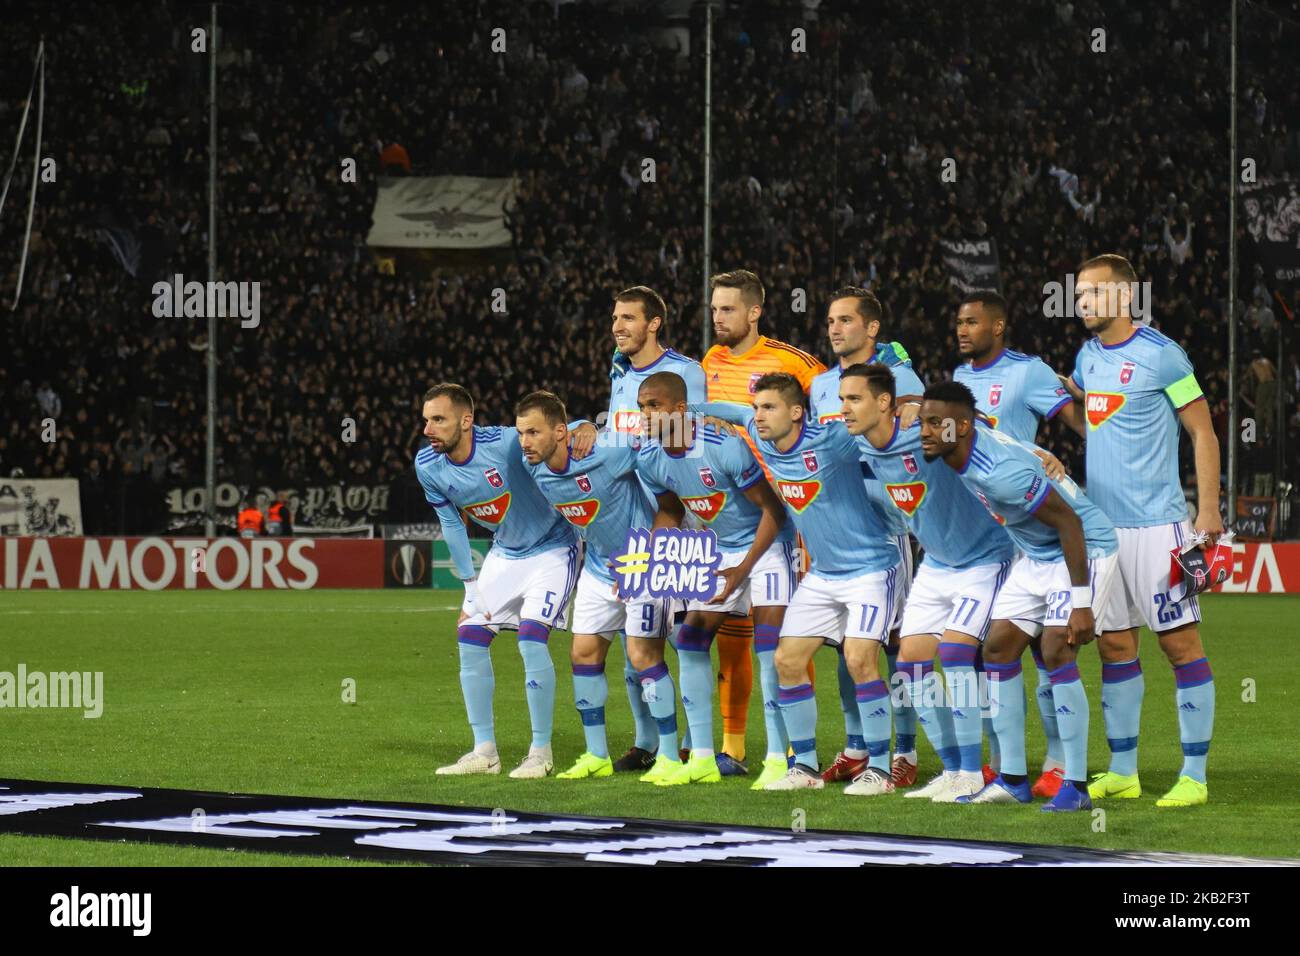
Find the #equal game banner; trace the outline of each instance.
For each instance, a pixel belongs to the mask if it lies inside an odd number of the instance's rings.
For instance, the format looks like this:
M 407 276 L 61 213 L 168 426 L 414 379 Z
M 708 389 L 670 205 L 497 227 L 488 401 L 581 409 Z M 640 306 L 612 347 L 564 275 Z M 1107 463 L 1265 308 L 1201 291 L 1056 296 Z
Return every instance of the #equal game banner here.
M 508 246 L 512 238 L 505 220 L 506 208 L 513 203 L 516 184 L 513 178 L 485 178 L 458 176 L 433 177 L 381 177 L 372 216 L 372 227 L 367 238 L 368 246 L 384 247 L 455 249 L 488 249 Z

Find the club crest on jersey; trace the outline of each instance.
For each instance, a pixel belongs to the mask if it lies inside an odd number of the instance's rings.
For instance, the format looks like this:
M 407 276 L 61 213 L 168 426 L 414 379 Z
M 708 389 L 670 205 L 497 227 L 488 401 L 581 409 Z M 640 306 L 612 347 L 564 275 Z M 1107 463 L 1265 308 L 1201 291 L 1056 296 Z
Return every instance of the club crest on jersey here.
M 702 483 L 708 487 L 715 487 L 716 484 L 714 475 L 709 467 L 701 467 L 699 470 L 699 476 Z
M 920 470 L 913 453 L 904 453 L 901 457 L 902 462 L 905 469 L 909 474 L 917 474 Z
M 803 462 L 807 470 L 814 473 L 818 471 L 818 462 L 814 451 L 808 450 L 803 452 Z
M 922 503 L 927 491 L 927 486 L 924 481 L 905 483 L 888 483 L 885 487 L 893 503 L 909 517 L 913 516 Z
M 1091 392 L 1086 393 L 1085 411 L 1090 429 L 1094 431 L 1123 407 L 1128 399 L 1123 393 Z
M 499 488 L 503 487 L 503 480 L 497 468 L 493 467 L 485 470 L 484 475 L 488 482 L 492 487 Z
M 584 473 L 575 477 L 575 480 L 579 488 L 585 493 L 591 493 L 592 487 L 589 475 Z
M 996 407 L 1000 404 L 1000 400 L 1003 388 L 1003 384 L 995 384 L 990 387 L 988 402 L 990 407 Z
M 821 481 L 790 481 L 778 479 L 777 483 L 779 492 L 786 503 L 797 513 L 801 513 L 816 499 L 821 489 Z
M 484 524 L 495 526 L 499 525 L 508 512 L 511 502 L 511 493 L 507 491 L 496 498 L 486 501 L 467 505 L 464 510 L 468 513 L 470 517 Z
M 1119 380 L 1121 384 L 1128 384 L 1131 380 L 1135 367 L 1135 363 L 1131 361 L 1125 361 L 1122 366 L 1120 371 Z
M 750 394 L 754 394 L 757 381 L 766 373 L 760 372 L 755 372 L 751 374 L 748 384 L 748 390 Z

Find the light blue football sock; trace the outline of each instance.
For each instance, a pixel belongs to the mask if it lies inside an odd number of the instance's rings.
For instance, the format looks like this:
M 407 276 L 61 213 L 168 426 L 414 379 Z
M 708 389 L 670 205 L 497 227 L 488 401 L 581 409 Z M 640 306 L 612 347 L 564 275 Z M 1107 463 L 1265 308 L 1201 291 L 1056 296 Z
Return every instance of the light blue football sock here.
M 475 746 L 495 743 L 494 728 L 493 700 L 495 681 L 489 646 L 495 635 L 491 629 L 474 625 L 462 625 L 457 630 L 460 667 L 460 681 L 468 719 L 473 733 Z
M 1141 712 L 1144 697 L 1145 685 L 1140 660 L 1136 658 L 1127 662 L 1103 663 L 1101 699 L 1105 732 L 1110 752 L 1109 771 L 1122 776 L 1136 776 Z
M 572 664 L 575 706 L 582 721 L 587 751 L 598 757 L 609 757 L 606 732 L 605 711 L 608 689 L 604 663 L 590 665 Z

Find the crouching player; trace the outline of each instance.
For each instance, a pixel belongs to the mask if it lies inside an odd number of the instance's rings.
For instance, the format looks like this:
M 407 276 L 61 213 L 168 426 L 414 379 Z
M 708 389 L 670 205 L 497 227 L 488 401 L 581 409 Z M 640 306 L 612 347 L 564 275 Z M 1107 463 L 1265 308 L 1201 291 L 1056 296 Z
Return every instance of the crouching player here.
M 473 426 L 474 403 L 468 391 L 461 386 L 445 382 L 427 390 L 423 400 L 424 433 L 430 444 L 416 454 L 415 469 L 428 501 L 434 506 L 457 571 L 465 582 L 466 597 L 458 625 L 461 685 L 475 748 L 453 764 L 437 769 L 437 775 L 498 774 L 501 766 L 495 742 L 493 708 L 494 678 L 489 645 L 502 628 L 516 630 L 525 673 L 525 693 L 534 736 L 528 755 L 509 776 L 518 779 L 545 777 L 553 768 L 551 744 L 556 674 L 547 644 L 552 627 L 565 627 L 566 609 L 578 572 L 578 544 L 573 532 L 541 494 L 523 462 L 517 429 Z M 494 536 L 476 581 L 462 512 Z
M 682 377 L 669 371 L 650 375 L 640 386 L 637 405 L 652 437 L 642 445 L 637 471 L 659 501 L 654 527 L 679 526 L 687 511 L 715 533 L 722 558 L 718 573 L 720 591 L 709 601 L 688 601 L 685 620 L 677 635 L 681 694 L 690 730 L 691 755 L 684 765 L 668 761 L 662 750 L 653 769 L 642 778 L 666 786 L 721 780 L 713 745 L 713 671 L 709 652 L 720 626 L 731 616 L 753 615 L 756 651 L 759 659 L 767 741 L 763 772 L 750 789 L 759 789 L 786 775 L 788 741 L 780 715 L 775 662 L 779 633 L 794 586 L 793 532 L 783 506 L 744 440 L 688 418 L 687 387 Z
M 900 556 L 864 486 L 857 443 L 838 422 L 821 425 L 809 421 L 799 380 L 787 373 L 770 373 L 756 380 L 752 409 L 726 402 L 703 405 L 704 412 L 745 425 L 756 442 L 812 558 L 810 570 L 796 589 L 782 625 L 776 660 L 781 711 L 797 763 L 783 777 L 766 785 L 765 790 L 823 789 L 816 751 L 817 709 L 813 689 L 807 678 L 808 665 L 819 646 L 845 644 L 845 660 L 853 678 L 868 754 L 868 765 L 844 791 L 852 796 L 891 793 L 895 787 L 890 771 L 890 694 L 880 674 L 879 654 L 893 620 L 899 585 Z
M 959 803 L 1031 802 L 1025 751 L 1025 701 L 1020 659 L 1030 639 L 1041 634 L 1042 655 L 1048 667 L 1065 764 L 1064 781 L 1057 794 L 1042 808 L 1048 812 L 1091 809 L 1087 788 L 1088 703 L 1076 662 L 1077 648 L 1092 641 L 1098 633 L 1093 607 L 1105 610 L 1114 582 L 1118 539 L 1111 521 L 1067 478 L 1049 479 L 1035 453 L 1009 436 L 975 423 L 975 398 L 967 387 L 950 381 L 928 388 L 921 414 L 923 451 L 927 459 L 943 459 L 1006 529 L 1021 554 L 995 600 L 992 625 L 983 650 L 992 716 L 1001 751 L 1001 772 L 977 794 L 957 798 Z
M 949 466 L 924 456 L 919 425 L 903 429 L 895 415 L 894 375 L 881 364 L 860 364 L 844 369 L 840 385 L 843 420 L 850 434 L 856 435 L 865 460 L 926 552 L 910 590 L 902 621 L 898 673 L 922 727 L 943 764 L 943 771 L 925 786 L 904 795 L 950 804 L 962 796 L 976 793 L 985 785 L 981 771 L 982 729 L 974 663 L 981 641 L 987 632 L 995 597 L 1010 570 L 1014 549 L 1010 538 Z M 947 694 L 940 687 L 933 666 L 936 650 L 942 663 Z
M 664 660 L 664 643 L 670 628 L 670 601 L 650 597 L 618 598 L 610 566 L 614 555 L 622 552 L 630 527 L 650 527 L 654 514 L 635 471 L 638 443 L 630 440 L 598 441 L 589 456 L 574 461 L 570 454 L 570 434 L 562 401 L 552 393 L 539 390 L 524 397 L 516 406 L 518 437 L 528 469 L 544 496 L 586 542 L 586 553 L 574 600 L 572 660 L 575 704 L 582 721 L 587 748 L 570 769 L 558 775 L 560 779 L 600 778 L 614 774 L 606 737 L 605 712 L 608 690 L 604 664 L 612 638 L 621 630 L 627 634 L 627 651 L 659 731 L 659 754 L 675 755 L 677 742 L 676 689 Z

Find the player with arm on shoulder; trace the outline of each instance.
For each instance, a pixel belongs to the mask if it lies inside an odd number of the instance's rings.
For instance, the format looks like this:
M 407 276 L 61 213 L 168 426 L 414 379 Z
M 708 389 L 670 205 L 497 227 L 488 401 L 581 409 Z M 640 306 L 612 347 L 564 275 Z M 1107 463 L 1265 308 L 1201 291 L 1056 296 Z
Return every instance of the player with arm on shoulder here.
M 610 643 L 619 632 L 627 634 L 627 653 L 659 733 L 658 753 L 676 758 L 676 689 L 664 660 L 664 643 L 670 628 L 671 601 L 646 595 L 618 598 L 610 562 L 625 548 L 629 528 L 650 528 L 654 513 L 635 470 L 638 452 L 637 443 L 597 441 L 591 453 L 581 460 L 572 455 L 564 405 L 555 394 L 540 390 L 526 396 L 516 405 L 516 426 L 526 466 L 544 497 L 586 543 L 586 554 L 574 597 L 571 656 L 575 702 L 583 728 L 587 748 L 570 769 L 558 775 L 559 779 L 603 778 L 614 773 L 606 736 L 605 715 L 608 687 L 604 670 Z
M 1042 807 L 1049 812 L 1091 809 L 1087 786 L 1088 703 L 1076 662 L 1078 647 L 1092 641 L 1099 629 L 1092 608 L 1104 608 L 1115 583 L 1118 543 L 1113 524 L 1069 479 L 1051 480 L 1033 451 L 1004 433 L 975 423 L 975 399 L 968 387 L 955 381 L 928 387 L 920 419 L 923 455 L 951 467 L 1003 526 L 1021 553 L 996 597 L 984 652 L 991 711 L 1001 748 L 1001 771 L 976 794 L 959 797 L 957 803 L 1031 803 L 1025 755 L 1025 699 L 1020 660 L 1030 638 L 1041 634 L 1042 653 L 1048 667 L 1065 761 L 1064 780 L 1056 795 Z
M 708 400 L 736 403 L 748 409 L 753 399 L 755 383 L 763 375 L 780 371 L 795 376 L 806 395 L 815 376 L 826 369 L 819 360 L 799 349 L 760 334 L 759 327 L 765 302 L 765 290 L 759 277 L 750 270 L 740 269 L 714 275 L 710 280 L 712 321 L 716 343 L 703 358 Z M 724 775 L 748 773 L 744 763 L 747 720 L 753 680 L 750 646 L 755 637 L 752 620 L 734 617 L 720 627 L 716 640 L 719 662 L 719 694 L 724 727 L 723 748 L 717 759 Z M 747 433 L 743 435 L 771 480 L 761 451 Z
M 1076 274 L 1077 310 L 1092 336 L 1080 350 L 1071 380 L 1084 392 L 1088 431 L 1086 458 L 1088 495 L 1115 523 L 1119 539 L 1119 578 L 1114 601 L 1100 616 L 1106 734 L 1111 751 L 1110 767 L 1089 787 L 1093 799 L 1139 797 L 1141 790 L 1137 767 L 1137 747 L 1144 685 L 1138 653 L 1138 630 L 1144 622 L 1153 631 L 1174 672 L 1183 763 L 1177 782 L 1157 803 L 1157 807 L 1185 807 L 1207 803 L 1206 760 L 1213 732 L 1215 697 L 1213 677 L 1199 633 L 1200 609 L 1196 594 L 1171 591 L 1171 552 L 1180 551 L 1197 534 L 1212 546 L 1224 529 L 1219 510 L 1220 451 L 1207 403 L 1183 348 L 1158 331 L 1134 324 L 1131 312 L 1138 279 L 1129 262 L 1119 255 L 1101 255 L 1082 264 Z M 1180 425 L 1190 436 L 1194 449 L 1198 513 L 1190 523 L 1179 471 Z
M 959 352 L 969 360 L 954 370 L 953 379 L 967 385 L 975 395 L 977 407 L 994 427 L 1025 443 L 1034 444 L 1041 423 L 1059 416 L 1076 433 L 1084 435 L 1082 404 L 1074 401 L 1056 374 L 1039 358 L 1012 350 L 1005 345 L 1009 319 L 1007 302 L 998 292 L 982 289 L 966 296 L 957 309 L 956 330 Z M 1036 705 L 1048 746 L 1040 776 L 1031 788 L 1035 796 L 1054 797 L 1063 777 L 1063 759 L 1051 688 L 1038 640 L 1030 643 L 1037 671 Z M 989 733 L 992 772 L 1000 767 L 996 736 Z M 987 780 L 995 774 L 986 770 Z
M 815 377 L 809 394 L 814 418 L 820 423 L 841 419 L 840 383 L 844 370 L 860 363 L 891 368 L 899 395 L 921 396 L 924 386 L 913 370 L 905 349 L 898 342 L 880 342 L 885 309 L 873 292 L 857 287 L 846 287 L 833 291 L 827 313 L 827 332 L 838 364 Z M 914 569 L 911 543 L 903 516 L 888 499 L 883 487 L 866 466 L 862 476 L 869 495 L 879 507 L 885 525 L 898 544 L 903 565 L 900 575 L 896 617 L 885 650 L 889 683 L 893 688 L 899 649 L 899 630 Z M 867 756 L 858 719 L 853 680 L 841 654 L 838 664 L 839 691 L 846 732 L 846 745 L 822 774 L 827 782 L 851 779 L 865 767 Z M 916 737 L 916 712 L 903 694 L 890 693 L 896 739 L 892 773 L 896 787 L 909 787 L 915 783 L 917 774 Z
M 691 756 L 685 765 L 667 764 L 662 755 L 655 769 L 675 768 L 656 782 L 666 786 L 721 779 L 713 747 L 711 644 L 720 626 L 731 616 L 753 614 L 768 743 L 762 773 L 751 789 L 760 789 L 786 774 L 788 741 L 780 715 L 775 660 L 779 632 L 794 586 L 794 536 L 783 506 L 747 444 L 739 436 L 726 434 L 689 417 L 686 384 L 675 373 L 663 372 L 648 377 L 639 388 L 639 407 L 653 437 L 642 444 L 637 470 L 659 500 L 655 527 L 678 526 L 686 514 L 694 515 L 703 527 L 716 533 L 721 558 L 718 593 L 710 600 L 688 601 L 685 620 L 677 636 L 682 700 L 690 726 Z
M 897 692 L 908 696 L 930 741 L 943 764 L 943 770 L 924 787 L 907 792 L 905 796 L 947 803 L 977 792 L 986 784 L 981 773 L 982 729 L 975 663 L 980 644 L 986 635 L 996 594 L 1010 571 L 1014 550 L 1011 540 L 950 467 L 923 455 L 919 424 L 904 429 L 896 416 L 894 376 L 887 367 L 875 362 L 845 368 L 840 383 L 843 420 L 894 505 L 924 549 L 925 556 L 908 597 L 902 623 L 898 672 L 901 686 Z M 947 695 L 933 670 L 936 652 L 941 662 Z
M 527 757 L 509 776 L 518 779 L 545 777 L 553 768 L 551 743 L 556 673 L 547 645 L 551 629 L 567 625 L 566 609 L 578 575 L 578 544 L 572 529 L 553 511 L 524 466 L 517 429 L 473 426 L 474 404 L 470 393 L 460 385 L 444 382 L 429 389 L 423 397 L 424 434 L 430 444 L 417 452 L 414 468 L 427 499 L 435 509 L 458 574 L 465 583 L 465 598 L 457 629 L 461 685 L 475 746 L 455 763 L 436 770 L 441 776 L 500 772 L 493 718 L 494 677 L 489 647 L 500 629 L 516 630 L 525 673 L 525 694 L 534 736 Z M 477 579 L 462 513 L 494 535 Z
M 667 307 L 662 297 L 653 289 L 639 284 L 616 293 L 612 306 L 611 331 L 616 347 L 610 372 L 611 394 L 604 424 L 607 440 L 621 441 L 641 435 L 641 419 L 637 404 L 638 388 L 648 377 L 662 371 L 672 372 L 680 376 L 686 384 L 690 401 L 705 401 L 706 393 L 703 368 L 697 361 L 660 344 L 665 332 Z M 631 747 L 613 763 L 616 772 L 646 771 L 654 765 L 658 746 L 658 732 L 627 653 L 626 635 L 620 634 L 624 652 L 624 686 L 633 716 L 635 735 Z M 573 437 L 572 449 L 575 459 L 584 459 L 594 443 L 595 432 Z
M 890 771 L 890 694 L 879 670 L 879 656 L 893 619 L 901 562 L 896 543 L 888 534 L 862 483 L 858 444 L 839 421 L 820 425 L 809 421 L 802 386 L 792 374 L 772 373 L 756 381 L 753 408 L 712 402 L 700 411 L 745 424 L 762 451 L 794 523 L 812 555 L 811 567 L 796 589 L 783 622 L 776 657 L 781 711 L 797 763 L 783 777 L 768 784 L 765 790 L 823 789 L 816 751 L 817 706 L 807 668 L 818 646 L 846 643 L 845 658 L 855 682 L 855 693 L 868 752 L 868 765 L 843 792 L 856 796 L 884 795 L 896 789 Z

